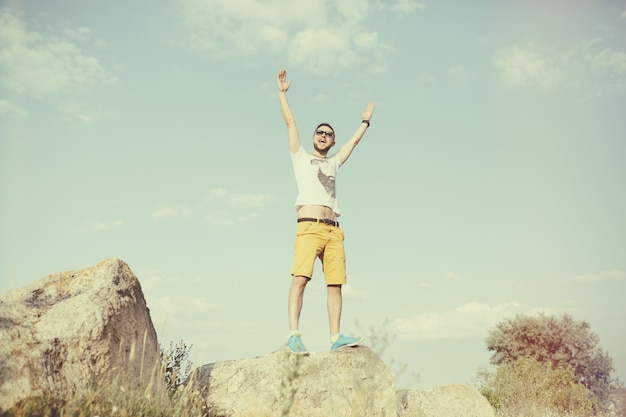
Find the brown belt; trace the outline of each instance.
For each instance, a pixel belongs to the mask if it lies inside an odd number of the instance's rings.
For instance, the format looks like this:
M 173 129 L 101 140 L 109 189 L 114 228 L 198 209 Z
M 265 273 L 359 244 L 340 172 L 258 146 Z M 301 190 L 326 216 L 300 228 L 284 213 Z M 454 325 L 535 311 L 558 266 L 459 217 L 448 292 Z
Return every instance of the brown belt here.
M 297 220 L 298 224 L 300 222 L 312 222 L 321 223 L 334 226 L 339 228 L 339 222 L 328 219 L 305 218 L 304 218 L 298 218 Z

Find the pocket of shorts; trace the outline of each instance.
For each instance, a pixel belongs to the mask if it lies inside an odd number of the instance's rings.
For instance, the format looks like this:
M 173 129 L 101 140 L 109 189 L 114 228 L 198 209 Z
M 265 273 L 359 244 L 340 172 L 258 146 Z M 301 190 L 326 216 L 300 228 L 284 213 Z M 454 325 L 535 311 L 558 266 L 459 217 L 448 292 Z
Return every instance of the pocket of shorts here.
M 297 225 L 296 236 L 301 236 L 310 233 L 310 232 L 313 227 L 314 223 L 312 222 L 299 222 Z

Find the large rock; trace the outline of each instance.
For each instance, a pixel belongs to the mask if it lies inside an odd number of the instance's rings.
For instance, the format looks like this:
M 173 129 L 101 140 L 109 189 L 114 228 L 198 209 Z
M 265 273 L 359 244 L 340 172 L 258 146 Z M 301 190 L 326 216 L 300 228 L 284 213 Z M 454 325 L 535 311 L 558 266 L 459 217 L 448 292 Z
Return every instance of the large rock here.
M 309 356 L 295 356 L 283 350 L 255 358 L 220 362 L 199 367 L 191 378 L 204 395 L 212 417 L 262 416 L 266 417 L 288 415 L 292 417 L 341 417 L 345 416 L 368 417 L 396 417 L 396 394 L 391 373 L 378 356 L 367 347 L 357 347 L 322 353 L 313 353 Z
M 412 390 L 400 391 L 398 394 L 398 417 L 494 417 L 495 414 L 493 409 L 485 397 L 480 394 L 476 389 L 468 386 L 456 384 L 452 384 L 425 390 Z
M 612 390 L 609 395 L 609 409 L 606 416 L 613 417 L 626 417 L 626 388 L 621 388 Z
M 134 382 L 146 379 L 159 361 L 159 347 L 157 338 L 139 282 L 126 263 L 116 259 L 110 259 L 83 270 L 52 274 L 31 284 L 0 295 L 0 410 L 7 410 L 21 400 L 45 395 L 62 401 L 78 388 L 98 379 L 109 378 L 123 374 L 132 376 Z

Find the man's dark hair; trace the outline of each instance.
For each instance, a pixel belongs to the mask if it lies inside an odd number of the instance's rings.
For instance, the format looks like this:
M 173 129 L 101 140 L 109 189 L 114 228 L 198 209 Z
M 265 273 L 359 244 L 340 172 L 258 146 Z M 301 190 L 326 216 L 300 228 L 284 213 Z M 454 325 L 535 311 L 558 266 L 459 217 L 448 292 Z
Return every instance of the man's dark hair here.
M 315 128 L 315 132 L 320 128 L 318 127 L 325 126 L 326 126 L 330 128 L 333 132 L 333 134 L 335 133 L 334 128 L 328 123 L 323 122 L 325 123 L 321 123 Z

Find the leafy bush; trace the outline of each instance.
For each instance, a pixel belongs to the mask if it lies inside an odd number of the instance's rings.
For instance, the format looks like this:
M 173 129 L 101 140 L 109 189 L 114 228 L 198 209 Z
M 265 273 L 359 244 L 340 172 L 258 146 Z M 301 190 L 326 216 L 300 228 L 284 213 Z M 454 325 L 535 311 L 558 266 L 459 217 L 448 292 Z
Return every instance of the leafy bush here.
M 582 416 L 592 415 L 594 401 L 592 393 L 583 385 L 576 382 L 574 371 L 571 367 L 565 368 L 553 367 L 550 362 L 544 363 L 529 357 L 523 357 L 499 366 L 494 372 L 483 371 L 479 375 L 481 385 L 479 390 L 489 401 L 495 409 L 506 415 L 534 415 L 539 411 L 551 410 L 560 413 L 567 413 Z
M 520 365 L 519 360 L 526 358 L 532 358 L 546 369 L 559 370 L 566 370 L 571 373 L 571 383 L 584 386 L 592 393 L 595 405 L 601 408 L 607 405 L 609 390 L 620 381 L 610 379 L 614 370 L 612 358 L 604 351 L 599 348 L 599 337 L 590 330 L 590 325 L 586 322 L 576 322 L 569 314 L 558 317 L 542 314 L 538 316 L 517 315 L 514 319 L 507 319 L 497 324 L 495 329 L 491 330 L 486 340 L 488 350 L 493 352 L 490 362 L 497 366 L 507 366 L 503 372 L 510 373 Z
M 189 376 L 192 368 L 192 363 L 188 358 L 192 346 L 187 347 L 187 346 L 181 339 L 175 346 L 173 342 L 171 342 L 167 351 L 162 348 L 160 350 L 160 359 L 163 369 L 166 387 L 169 394 L 173 395 L 180 386 L 182 386 Z

